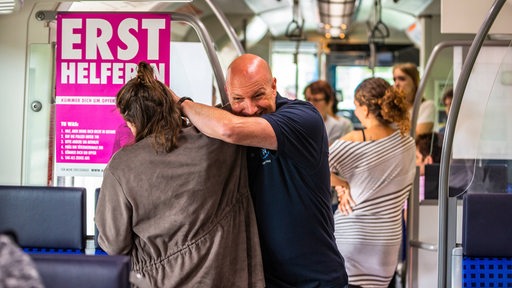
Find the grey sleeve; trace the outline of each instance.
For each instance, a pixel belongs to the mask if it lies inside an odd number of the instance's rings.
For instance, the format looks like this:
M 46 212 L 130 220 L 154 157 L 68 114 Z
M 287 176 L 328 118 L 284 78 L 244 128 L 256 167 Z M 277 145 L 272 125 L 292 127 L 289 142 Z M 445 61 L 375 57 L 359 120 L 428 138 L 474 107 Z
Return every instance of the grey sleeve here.
M 124 193 L 123 188 L 107 167 L 104 171 L 103 181 L 99 195 L 98 201 L 95 214 L 95 222 L 98 228 L 99 233 L 98 238 L 98 242 L 101 248 L 110 255 L 119 254 L 129 254 L 132 248 L 132 207 Z

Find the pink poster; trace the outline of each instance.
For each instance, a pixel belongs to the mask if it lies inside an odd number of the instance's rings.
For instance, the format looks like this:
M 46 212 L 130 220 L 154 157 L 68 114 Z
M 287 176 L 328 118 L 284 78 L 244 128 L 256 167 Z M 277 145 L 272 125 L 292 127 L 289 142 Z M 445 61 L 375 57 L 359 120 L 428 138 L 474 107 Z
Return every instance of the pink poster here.
M 157 78 L 169 86 L 170 80 L 170 14 L 118 13 L 70 13 L 58 13 L 57 20 L 56 81 L 56 133 L 55 176 L 101 176 L 104 168 L 115 151 L 128 142 L 132 140 L 132 136 L 127 129 L 124 121 L 115 106 L 115 97 L 120 88 L 129 80 L 135 76 L 137 64 L 141 61 L 146 61 L 153 67 Z

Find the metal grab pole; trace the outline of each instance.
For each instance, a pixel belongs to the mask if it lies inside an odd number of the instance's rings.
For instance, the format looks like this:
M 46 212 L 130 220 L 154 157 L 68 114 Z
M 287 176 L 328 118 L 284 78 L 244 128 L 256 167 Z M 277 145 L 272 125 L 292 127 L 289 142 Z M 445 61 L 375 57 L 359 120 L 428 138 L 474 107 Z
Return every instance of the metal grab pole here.
M 231 41 L 234 45 L 237 51 L 238 55 L 241 55 L 245 53 L 244 49 L 241 44 L 233 28 L 229 23 L 223 12 L 210 0 L 205 0 L 205 1 L 210 7 L 221 23 Z
M 455 246 L 455 243 L 449 243 L 448 238 L 449 229 L 447 224 L 450 219 L 448 217 L 448 197 L 449 199 L 448 188 L 449 164 L 456 121 L 459 113 L 463 95 L 467 85 L 470 74 L 482 45 L 490 29 L 506 0 L 496 0 L 491 7 L 487 16 L 475 37 L 463 65 L 462 70 L 455 88 L 451 106 L 447 121 L 441 157 L 439 184 L 439 219 L 438 264 L 438 288 L 448 287 L 448 283 L 451 283 L 448 278 L 447 270 L 452 260 L 448 261 L 448 255 Z
M 189 14 L 173 12 L 170 13 L 171 17 L 171 21 L 183 21 L 189 24 L 195 29 L 198 34 L 198 36 L 203 44 L 208 57 L 212 66 L 213 71 L 215 75 L 221 96 L 222 104 L 225 105 L 230 102 L 229 101 L 225 91 L 222 87 L 224 87 L 225 81 L 224 74 L 222 70 L 221 66 L 214 47 L 213 41 L 207 31 L 203 23 L 197 18 Z

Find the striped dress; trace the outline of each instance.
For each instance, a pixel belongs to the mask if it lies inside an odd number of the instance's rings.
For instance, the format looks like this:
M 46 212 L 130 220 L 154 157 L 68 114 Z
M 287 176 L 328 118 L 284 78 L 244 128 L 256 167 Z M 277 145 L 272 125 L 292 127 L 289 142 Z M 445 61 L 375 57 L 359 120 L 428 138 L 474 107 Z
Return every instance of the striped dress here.
M 397 131 L 387 137 L 374 141 L 356 142 L 337 140 L 331 145 L 329 162 L 331 172 L 339 175 L 350 184 L 352 198 L 356 203 L 352 213 L 347 216 L 342 214 L 337 210 L 334 215 L 335 221 L 335 235 L 338 248 L 345 259 L 346 268 L 350 284 L 365 287 L 387 287 L 394 273 L 398 260 L 402 234 L 402 210 L 406 199 L 412 187 L 415 173 L 415 142 L 411 137 L 402 135 Z

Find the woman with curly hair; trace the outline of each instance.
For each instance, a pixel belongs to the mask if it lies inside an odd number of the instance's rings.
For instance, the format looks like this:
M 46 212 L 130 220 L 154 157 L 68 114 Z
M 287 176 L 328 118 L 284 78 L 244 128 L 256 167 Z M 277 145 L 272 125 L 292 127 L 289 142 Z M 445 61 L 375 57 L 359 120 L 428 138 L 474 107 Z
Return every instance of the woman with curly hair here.
M 402 209 L 412 187 L 415 173 L 415 141 L 408 135 L 410 124 L 407 101 L 404 94 L 380 78 L 369 78 L 360 83 L 355 92 L 355 113 L 365 129 L 353 131 L 333 143 L 330 147 L 329 165 L 331 170 L 331 185 L 335 186 L 340 202 L 335 215 L 335 236 L 339 250 L 345 258 L 350 287 L 387 287 L 395 271 L 399 257 L 402 234 Z

